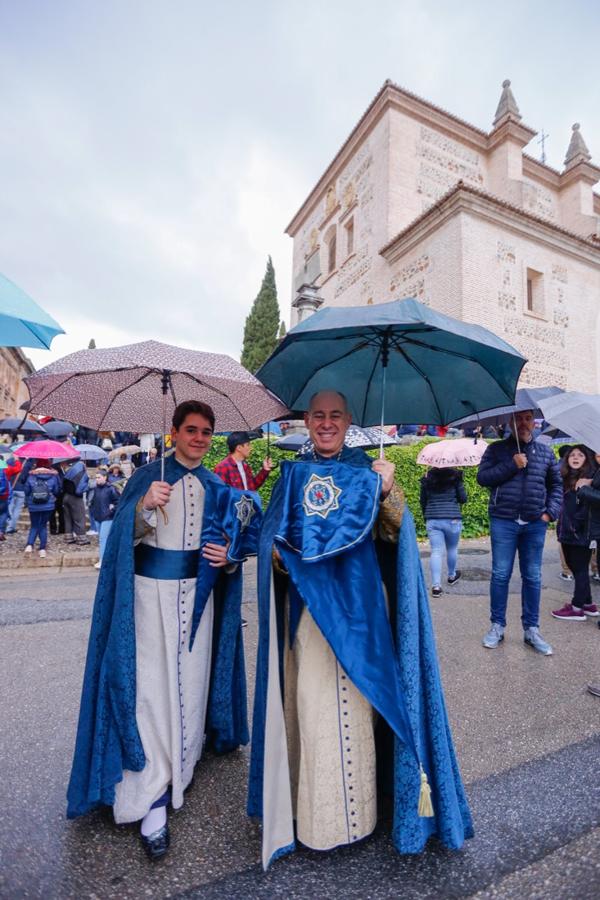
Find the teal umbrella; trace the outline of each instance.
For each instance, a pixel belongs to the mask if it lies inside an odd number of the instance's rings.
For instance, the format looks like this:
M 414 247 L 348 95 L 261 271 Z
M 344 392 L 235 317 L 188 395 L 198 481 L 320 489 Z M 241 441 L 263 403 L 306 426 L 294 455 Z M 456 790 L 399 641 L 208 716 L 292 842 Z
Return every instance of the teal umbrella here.
M 31 298 L 21 289 L 7 278 L 0 274 L 0 346 L 49 349 L 52 340 L 56 335 L 64 332 L 60 325 L 50 316 Z
M 320 390 L 333 389 L 343 392 L 347 399 L 354 423 L 363 426 L 416 422 L 444 425 L 469 413 L 513 403 L 518 379 L 526 360 L 518 351 L 487 329 L 459 321 L 434 311 L 412 298 L 364 307 L 326 307 L 291 329 L 257 373 L 257 377 L 291 409 L 306 410 L 313 395 Z

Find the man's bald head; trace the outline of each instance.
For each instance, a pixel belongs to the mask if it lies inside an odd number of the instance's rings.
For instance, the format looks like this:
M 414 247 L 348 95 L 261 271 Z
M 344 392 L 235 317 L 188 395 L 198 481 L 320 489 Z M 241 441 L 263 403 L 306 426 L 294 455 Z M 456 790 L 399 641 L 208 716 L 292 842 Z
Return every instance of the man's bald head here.
M 347 430 L 351 423 L 351 419 L 346 398 L 342 393 L 334 390 L 325 390 L 315 393 L 309 402 L 309 411 L 304 415 L 305 422 L 317 453 L 324 457 L 332 457 L 337 455 L 342 448 Z
M 309 402 L 309 413 L 323 400 L 327 401 L 329 398 L 338 400 L 344 413 L 348 414 L 349 412 L 348 403 L 345 395 L 341 392 L 333 390 L 323 390 L 313 394 Z

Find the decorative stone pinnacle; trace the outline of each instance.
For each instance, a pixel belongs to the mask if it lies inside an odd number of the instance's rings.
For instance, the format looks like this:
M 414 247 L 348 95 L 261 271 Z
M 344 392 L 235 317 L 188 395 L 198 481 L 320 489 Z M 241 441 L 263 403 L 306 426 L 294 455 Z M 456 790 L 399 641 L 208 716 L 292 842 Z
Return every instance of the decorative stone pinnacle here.
M 519 121 L 522 118 L 517 104 L 513 94 L 510 88 L 511 83 L 509 79 L 505 79 L 502 84 L 502 93 L 496 111 L 492 127 L 496 127 L 507 118 Z
M 591 160 L 591 156 L 580 131 L 580 123 L 574 123 L 572 127 L 572 133 L 569 145 L 567 151 L 564 163 L 565 168 L 570 168 L 580 162 L 586 162 Z

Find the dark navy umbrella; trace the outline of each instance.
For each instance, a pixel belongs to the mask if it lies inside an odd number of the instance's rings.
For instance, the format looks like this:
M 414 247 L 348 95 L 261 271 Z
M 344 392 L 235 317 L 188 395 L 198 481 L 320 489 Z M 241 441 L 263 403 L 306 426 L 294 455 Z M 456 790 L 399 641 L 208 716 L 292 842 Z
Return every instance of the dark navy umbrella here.
M 45 427 L 47 432 L 53 439 L 58 439 L 66 437 L 74 432 L 74 426 L 68 422 L 60 420 L 54 420 L 46 422 Z
M 402 422 L 424 422 L 443 425 L 469 413 L 513 402 L 519 375 L 526 361 L 517 350 L 483 327 L 464 323 L 436 312 L 411 298 L 365 307 L 326 307 L 291 329 L 257 373 L 257 377 L 291 409 L 306 410 L 314 393 L 327 389 L 342 391 L 347 398 L 353 422 L 361 426 Z
M 43 426 L 36 422 L 28 419 L 24 419 L 20 416 L 16 417 L 8 417 L 0 420 L 0 433 L 12 433 L 35 434 L 46 435 L 47 431 Z

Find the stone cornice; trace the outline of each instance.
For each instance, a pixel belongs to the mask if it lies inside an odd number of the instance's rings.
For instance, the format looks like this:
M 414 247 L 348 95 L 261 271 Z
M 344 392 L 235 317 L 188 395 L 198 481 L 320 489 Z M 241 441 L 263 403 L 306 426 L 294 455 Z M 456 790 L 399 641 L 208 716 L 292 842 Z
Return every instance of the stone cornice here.
M 523 174 L 526 176 L 542 182 L 555 189 L 560 188 L 560 183 L 561 173 L 555 169 L 529 155 L 524 153 L 522 157 L 523 161 Z
M 285 233 L 294 237 L 304 221 L 314 210 L 329 187 L 366 137 L 391 107 L 423 123 L 436 128 L 452 138 L 461 142 L 482 153 L 487 153 L 501 140 L 510 137 L 521 142 L 536 135 L 535 130 L 510 118 L 489 133 L 479 128 L 388 80 L 382 86 L 308 196 L 285 229 Z
M 532 139 L 537 134 L 536 130 L 507 116 L 488 136 L 486 149 L 490 150 L 495 148 L 499 144 L 511 139 L 522 148 L 526 146 Z
M 485 192 L 475 189 L 460 182 L 437 202 L 378 251 L 390 263 L 394 262 L 412 249 L 450 218 L 463 211 L 487 220 L 520 234 L 531 240 L 537 240 L 600 267 L 600 244 L 578 235 Z
M 589 162 L 585 161 L 580 162 L 562 172 L 560 180 L 560 190 L 574 181 L 580 180 L 592 186 L 600 180 L 600 168 Z

